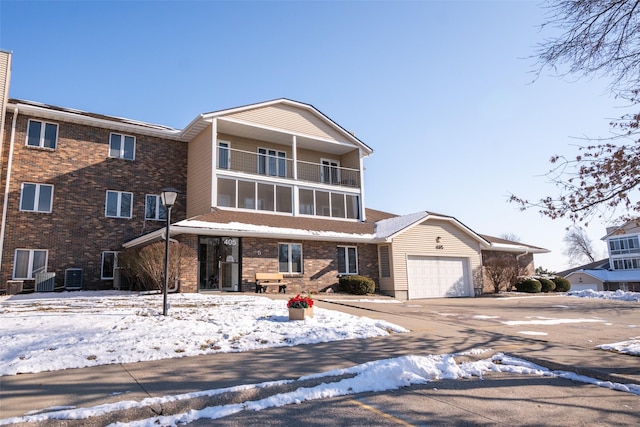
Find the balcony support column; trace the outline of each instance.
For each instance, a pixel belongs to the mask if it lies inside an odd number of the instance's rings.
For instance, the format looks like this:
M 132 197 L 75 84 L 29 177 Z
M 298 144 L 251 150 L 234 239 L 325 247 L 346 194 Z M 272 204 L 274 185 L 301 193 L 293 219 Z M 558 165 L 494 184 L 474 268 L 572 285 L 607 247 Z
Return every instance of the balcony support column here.
M 217 118 L 214 118 L 212 122 L 211 137 L 211 145 L 212 149 L 211 158 L 211 207 L 217 206 L 217 178 L 218 156 L 219 151 L 218 147 L 217 126 Z
M 359 185 L 360 183 L 360 201 L 359 205 L 361 221 L 366 221 L 365 204 L 365 196 L 364 187 L 365 189 L 364 180 L 364 159 L 363 154 L 361 149 L 359 149 L 360 176 Z
M 299 211 L 299 187 L 297 183 L 298 172 L 297 151 L 297 140 L 296 135 L 292 135 L 292 173 L 294 181 L 293 192 L 293 216 L 297 216 Z

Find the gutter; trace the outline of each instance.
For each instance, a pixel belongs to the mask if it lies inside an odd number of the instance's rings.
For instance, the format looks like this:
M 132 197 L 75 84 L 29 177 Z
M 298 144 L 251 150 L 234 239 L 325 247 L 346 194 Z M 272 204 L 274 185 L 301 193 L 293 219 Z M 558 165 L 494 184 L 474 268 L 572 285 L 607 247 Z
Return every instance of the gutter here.
M 10 140 L 10 146 L 7 165 L 7 173 L 6 177 L 4 198 L 3 203 L 2 218 L 0 232 L 0 271 L 2 271 L 2 260 L 4 247 L 4 243 L 6 228 L 7 208 L 10 189 L 11 168 L 13 156 L 16 126 L 18 111 L 17 106 L 14 110 Z

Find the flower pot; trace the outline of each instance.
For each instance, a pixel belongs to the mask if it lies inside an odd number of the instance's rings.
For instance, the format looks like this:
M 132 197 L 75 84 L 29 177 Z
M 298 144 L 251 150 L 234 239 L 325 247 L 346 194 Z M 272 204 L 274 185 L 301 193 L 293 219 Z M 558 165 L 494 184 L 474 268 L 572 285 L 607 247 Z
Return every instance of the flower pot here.
M 289 308 L 289 320 L 304 320 L 305 316 L 308 317 L 313 317 L 313 307 L 308 307 L 310 308 Z

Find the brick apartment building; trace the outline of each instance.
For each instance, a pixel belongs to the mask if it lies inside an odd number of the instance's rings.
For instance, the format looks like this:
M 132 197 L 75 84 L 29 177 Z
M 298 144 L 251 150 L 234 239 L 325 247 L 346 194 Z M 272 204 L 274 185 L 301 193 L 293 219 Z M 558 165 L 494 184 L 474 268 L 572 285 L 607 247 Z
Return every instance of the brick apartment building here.
M 522 257 L 533 270 L 533 254 L 548 250 L 478 234 L 452 217 L 426 211 L 400 216 L 365 208 L 364 161 L 372 149 L 311 105 L 283 99 L 201 114 L 182 130 L 8 97 L 12 54 L 0 51 L 0 93 L 2 104 L 0 131 L 0 178 L 2 218 L 0 237 L 0 284 L 16 281 L 38 288 L 37 279 L 58 288 L 111 289 L 118 286 L 117 254 L 126 248 L 137 248 L 163 239 L 166 218 L 159 194 L 163 187 L 175 187 L 180 193 L 172 211 L 170 237 L 193 247 L 195 255 L 181 275 L 180 292 L 221 291 L 246 291 L 254 289 L 256 272 L 283 273 L 292 291 L 321 291 L 335 284 L 340 274 L 360 274 L 373 278 L 379 291 L 405 299 L 444 296 L 472 296 L 482 285 L 482 251 L 503 251 Z

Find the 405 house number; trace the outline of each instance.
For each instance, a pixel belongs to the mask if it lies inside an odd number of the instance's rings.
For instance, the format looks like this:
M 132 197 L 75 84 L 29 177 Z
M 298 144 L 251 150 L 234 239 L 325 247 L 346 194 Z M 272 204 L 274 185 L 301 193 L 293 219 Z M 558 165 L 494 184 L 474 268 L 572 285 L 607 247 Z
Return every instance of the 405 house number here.
M 441 244 L 437 244 L 435 247 L 435 249 L 442 250 L 444 249 L 444 246 Z

